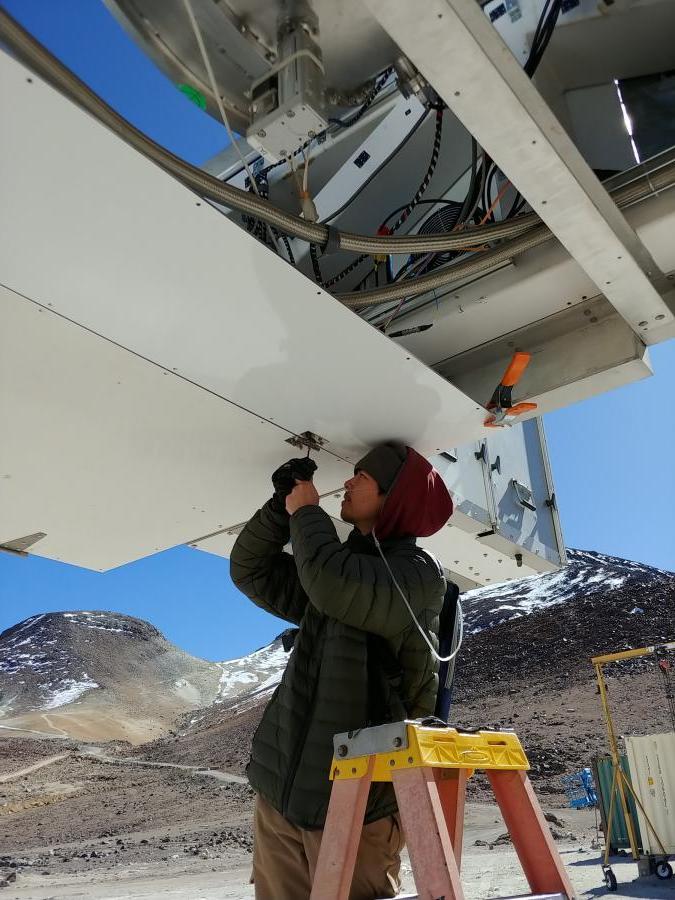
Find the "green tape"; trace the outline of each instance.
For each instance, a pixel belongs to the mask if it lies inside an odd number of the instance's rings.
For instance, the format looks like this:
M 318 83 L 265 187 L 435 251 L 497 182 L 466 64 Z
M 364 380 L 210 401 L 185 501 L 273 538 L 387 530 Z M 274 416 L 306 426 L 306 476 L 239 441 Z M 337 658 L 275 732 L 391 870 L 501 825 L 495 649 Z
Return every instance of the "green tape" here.
M 207 106 L 206 98 L 199 90 L 188 84 L 184 83 L 178 85 L 178 89 L 193 103 L 203 110 L 206 110 Z

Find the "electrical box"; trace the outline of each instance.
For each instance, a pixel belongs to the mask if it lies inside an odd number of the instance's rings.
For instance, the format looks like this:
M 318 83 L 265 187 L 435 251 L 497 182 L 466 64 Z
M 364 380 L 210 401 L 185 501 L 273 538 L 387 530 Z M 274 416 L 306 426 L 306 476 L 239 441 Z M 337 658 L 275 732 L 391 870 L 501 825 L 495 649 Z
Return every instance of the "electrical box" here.
M 625 741 L 631 782 L 641 802 L 644 812 L 638 806 L 637 813 L 645 850 L 650 853 L 661 855 L 663 851 L 656 837 L 647 822 L 648 818 L 662 843 L 667 854 L 675 854 L 675 731 L 661 734 L 638 736 L 626 736 Z
M 511 427 L 495 428 L 486 439 L 461 447 L 451 449 L 430 458 L 452 494 L 455 507 L 444 546 L 439 539 L 428 542 L 450 574 L 482 584 L 493 581 L 510 580 L 539 572 L 554 571 L 567 563 L 543 428 L 541 420 L 533 419 Z M 457 552 L 447 552 L 453 546 Z

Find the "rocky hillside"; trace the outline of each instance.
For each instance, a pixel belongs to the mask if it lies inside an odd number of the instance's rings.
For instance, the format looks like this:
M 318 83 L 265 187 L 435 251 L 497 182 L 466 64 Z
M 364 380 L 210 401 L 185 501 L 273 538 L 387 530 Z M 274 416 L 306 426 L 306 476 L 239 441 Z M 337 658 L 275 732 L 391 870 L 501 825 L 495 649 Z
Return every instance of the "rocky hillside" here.
M 466 623 L 464 640 L 458 661 L 451 722 L 467 727 L 514 728 L 521 736 L 533 764 L 533 777 L 549 790 L 560 790 L 556 776 L 588 764 L 592 755 L 605 749 L 605 736 L 590 655 L 675 639 L 675 574 L 641 564 L 588 551 L 569 550 L 569 566 L 561 572 L 471 591 L 462 597 Z M 207 764 L 243 771 L 249 755 L 250 741 L 265 704 L 282 674 L 286 658 L 278 640 L 270 647 L 224 665 L 238 676 L 216 705 L 178 721 L 174 734 L 138 749 L 143 755 L 195 764 Z M 609 669 L 610 694 L 617 709 L 617 726 L 626 731 L 663 731 L 671 726 L 661 696 L 662 686 L 652 658 Z M 259 671 L 249 685 L 245 674 L 253 661 L 267 660 L 266 682 L 261 680 Z
M 19 728 L 94 740 L 120 738 L 136 743 L 165 732 L 177 715 L 185 711 L 209 705 L 218 697 L 224 672 L 219 666 L 191 656 L 167 641 L 159 631 L 148 623 L 125 615 L 100 611 L 77 611 L 33 616 L 0 634 L 0 725 L 5 728 Z
M 140 744 L 136 752 L 148 758 L 242 771 L 248 758 L 251 738 L 265 704 L 282 676 L 288 657 L 280 639 L 244 657 L 216 664 L 193 658 L 165 640 L 155 628 L 137 619 L 106 612 L 71 612 L 32 617 L 0 635 L 0 725 L 97 740 L 118 738 Z M 588 763 L 591 754 L 604 747 L 604 733 L 589 657 L 596 653 L 664 641 L 675 637 L 675 574 L 628 561 L 591 552 L 570 550 L 568 567 L 563 571 L 472 591 L 464 595 L 465 635 L 457 666 L 452 722 L 466 727 L 515 727 L 528 747 L 538 776 L 554 775 Z M 618 707 L 618 729 L 659 730 L 669 727 L 653 660 L 646 659 L 609 670 L 610 695 Z

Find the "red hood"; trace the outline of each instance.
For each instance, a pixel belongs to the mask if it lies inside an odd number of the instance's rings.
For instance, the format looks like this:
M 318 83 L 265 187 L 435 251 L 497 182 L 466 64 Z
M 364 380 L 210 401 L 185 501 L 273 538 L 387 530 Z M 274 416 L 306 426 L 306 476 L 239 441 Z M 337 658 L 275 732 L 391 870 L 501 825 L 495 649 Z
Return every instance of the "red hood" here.
M 429 536 L 440 530 L 451 516 L 453 509 L 452 499 L 440 475 L 429 462 L 412 448 L 406 447 L 407 456 L 389 492 L 374 528 L 374 532 L 379 541 L 391 537 L 402 537 L 406 536 L 423 537 Z

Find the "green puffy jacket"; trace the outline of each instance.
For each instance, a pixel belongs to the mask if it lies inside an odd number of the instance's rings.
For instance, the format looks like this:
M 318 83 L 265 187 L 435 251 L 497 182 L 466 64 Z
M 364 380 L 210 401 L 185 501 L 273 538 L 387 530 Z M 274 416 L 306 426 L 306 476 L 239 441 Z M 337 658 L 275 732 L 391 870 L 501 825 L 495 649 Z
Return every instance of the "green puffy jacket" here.
M 253 516 L 237 539 L 231 555 L 231 576 L 238 588 L 260 607 L 300 627 L 284 676 L 268 704 L 254 737 L 248 774 L 251 785 L 290 822 L 305 829 L 323 828 L 330 794 L 329 774 L 335 733 L 433 713 L 437 689 L 437 663 L 418 632 L 371 538 L 356 531 L 342 544 L 330 517 L 318 506 L 304 506 L 290 517 L 269 502 Z M 380 542 L 391 568 L 427 634 L 435 643 L 446 581 L 436 560 L 416 545 L 415 538 L 394 538 Z M 391 784 L 372 785 L 365 821 L 372 822 L 397 810 Z M 290 536 L 294 556 L 282 551 Z

